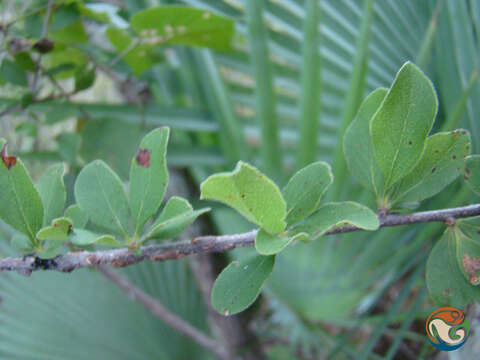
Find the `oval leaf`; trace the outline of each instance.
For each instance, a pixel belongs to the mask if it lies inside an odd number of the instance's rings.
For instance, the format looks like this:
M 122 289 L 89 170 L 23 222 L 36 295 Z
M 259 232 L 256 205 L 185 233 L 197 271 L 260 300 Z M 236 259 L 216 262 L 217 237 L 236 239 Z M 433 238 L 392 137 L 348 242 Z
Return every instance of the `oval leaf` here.
M 424 154 L 421 160 L 413 170 L 399 182 L 391 197 L 393 204 L 400 202 L 414 202 L 423 200 L 438 193 L 457 178 L 464 166 L 464 159 L 470 152 L 470 134 L 465 130 L 456 130 L 451 132 L 438 133 L 428 138 Z
M 114 237 L 110 235 L 99 235 L 84 229 L 73 229 L 72 234 L 70 237 L 72 244 L 83 246 L 98 243 L 109 245 L 118 243 Z
M 457 239 L 455 233 L 459 230 L 449 227 L 435 246 L 429 255 L 426 266 L 426 281 L 429 292 L 434 301 L 439 305 L 447 305 L 461 308 L 468 304 L 478 300 L 480 297 L 480 287 L 472 286 L 462 272 L 457 261 Z
M 86 225 L 88 221 L 88 217 L 86 213 L 76 204 L 75 204 L 68 207 L 65 212 L 65 217 L 71 219 L 75 228 L 84 228 Z
M 345 133 L 343 144 L 347 164 L 353 176 L 355 176 L 364 187 L 372 191 L 378 196 L 383 196 L 383 182 L 380 169 L 377 163 L 373 146 L 370 134 L 369 125 L 371 120 L 383 101 L 387 93 L 387 89 L 381 88 L 371 92 L 361 105 L 357 115 Z
M 480 196 L 480 155 L 474 155 L 467 157 L 466 161 L 465 170 L 465 174 L 464 176 L 467 183 L 471 189 L 473 191 Z
M 328 203 L 323 205 L 307 219 L 291 230 L 296 233 L 301 232 L 305 232 L 312 236 L 312 240 L 314 240 L 335 227 L 346 225 L 352 225 L 365 230 L 377 230 L 379 227 L 379 220 L 376 214 L 367 207 L 357 203 L 348 201 L 349 202 Z
M 64 210 L 66 199 L 66 191 L 63 177 L 64 177 L 65 168 L 64 164 L 55 164 L 46 169 L 36 185 L 36 187 L 42 200 L 44 210 L 43 223 L 44 226 L 51 223 L 53 219 L 61 217 Z
M 52 220 L 52 226 L 45 227 L 39 230 L 36 237 L 40 240 L 57 240 L 62 241 L 67 240 L 72 228 L 72 221 L 68 218 L 60 218 Z
M 103 161 L 97 160 L 84 167 L 78 176 L 75 185 L 75 198 L 81 209 L 85 211 L 92 222 L 113 232 L 128 236 L 128 226 L 129 212 L 127 198 L 121 181 L 117 174 L 112 171 Z
M 224 203 L 230 206 L 236 210 L 250 221 L 258 225 L 270 233 L 276 234 L 281 232 L 285 229 L 286 206 L 285 202 L 277 186 L 273 182 L 252 166 L 240 161 L 233 172 L 216 174 L 209 177 L 201 184 L 201 199 L 213 199 Z
M 188 225 L 194 222 L 197 217 L 211 209 L 207 208 L 195 211 L 187 200 L 179 197 L 171 197 L 167 203 L 158 218 L 152 226 L 150 231 L 146 238 L 147 239 L 153 238 L 156 239 L 170 239 L 174 238 L 184 231 Z
M 131 164 L 129 189 L 130 193 L 130 206 L 135 229 L 135 234 L 139 234 L 148 219 L 156 213 L 162 201 L 168 182 L 168 171 L 166 161 L 167 146 L 169 135 L 169 128 L 163 127 L 152 131 L 143 138 L 138 151 Z
M 13 156 L 7 156 L 6 140 L 0 139 L 0 214 L 0 219 L 15 229 L 23 233 L 29 237 L 31 241 L 34 241 L 36 232 L 41 228 L 43 219 L 43 207 L 41 198 L 36 190 L 28 173 L 21 160 Z
M 215 14 L 209 11 L 181 6 L 170 6 L 164 7 L 153 8 L 138 12 L 132 17 L 130 22 L 132 27 L 142 38 L 143 43 L 154 45 L 174 44 L 178 44 L 209 47 L 215 49 L 226 50 L 230 48 L 230 44 L 234 31 L 234 25 L 232 20 Z
M 278 253 L 288 246 L 291 242 L 308 238 L 308 233 L 299 233 L 292 236 L 287 233 L 284 234 L 274 235 L 268 233 L 262 229 L 260 229 L 257 234 L 255 240 L 255 247 L 258 253 L 262 255 L 273 255 Z
M 287 214 L 286 221 L 288 225 L 292 224 L 311 214 L 317 208 L 324 193 L 333 181 L 333 177 L 330 165 L 324 162 L 317 162 L 309 165 L 295 173 L 284 188 L 282 193 L 287 205 Z
M 219 275 L 214 284 L 211 297 L 212 306 L 220 313 L 226 316 L 235 314 L 242 311 L 248 307 L 255 301 L 259 294 L 263 285 L 273 270 L 275 260 L 275 256 L 265 256 L 255 255 L 244 259 L 234 261 L 227 266 Z
M 386 190 L 411 171 L 420 159 L 423 153 L 427 136 L 433 125 L 437 111 L 438 102 L 435 90 L 431 82 L 415 64 L 407 62 L 400 69 L 382 104 L 372 119 L 370 126 L 370 131 L 377 161 L 382 173 Z

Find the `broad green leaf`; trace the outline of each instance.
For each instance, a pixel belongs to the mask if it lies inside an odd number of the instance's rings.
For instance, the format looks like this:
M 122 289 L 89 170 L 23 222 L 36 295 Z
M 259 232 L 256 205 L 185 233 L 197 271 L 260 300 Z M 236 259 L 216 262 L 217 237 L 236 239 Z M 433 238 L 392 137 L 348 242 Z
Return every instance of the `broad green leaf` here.
M 55 44 L 55 49 L 42 57 L 48 74 L 62 79 L 64 78 L 68 78 L 74 75 L 77 68 L 82 68 L 86 66 L 88 60 L 83 52 L 77 48 L 72 46 L 67 46 L 63 44 Z
M 474 155 L 467 157 L 465 167 L 465 172 L 464 176 L 467 183 L 471 189 L 471 190 L 480 195 L 480 155 Z
M 267 280 L 273 269 L 275 261 L 275 256 L 265 256 L 255 255 L 231 263 L 220 273 L 213 286 L 211 298 L 212 306 L 220 313 L 226 316 L 235 314 L 242 311 L 251 305 L 257 298 L 265 281 Z
M 64 216 L 72 220 L 73 224 L 74 227 L 78 229 L 83 228 L 85 227 L 88 221 L 88 215 L 81 209 L 79 205 L 75 204 L 70 206 L 66 209 Z
M 26 71 L 35 71 L 36 66 L 29 52 L 27 51 L 22 51 L 18 53 L 17 52 L 14 56 L 15 62 L 21 68 Z
M 185 230 L 187 226 L 195 221 L 197 217 L 210 210 L 209 208 L 206 208 L 198 210 L 194 210 L 188 201 L 179 197 L 171 197 L 168 201 L 158 218 L 151 227 L 151 229 L 145 239 L 155 238 L 156 239 L 173 239 Z
M 60 218 L 52 220 L 52 225 L 43 228 L 38 231 L 37 236 L 38 240 L 58 240 L 63 241 L 67 240 L 72 228 L 73 223 L 72 223 L 71 219 L 67 218 Z
M 377 230 L 379 227 L 379 220 L 376 214 L 366 206 L 354 202 L 348 201 L 347 202 L 327 203 L 323 205 L 309 217 L 292 229 L 294 233 L 305 232 L 311 236 L 311 240 L 314 240 L 321 236 L 328 231 L 340 226 L 348 225 L 352 225 L 365 230 Z
M 43 206 L 43 226 L 50 224 L 52 220 L 61 217 L 64 211 L 66 199 L 66 193 L 64 179 L 65 168 L 64 164 L 55 164 L 46 169 L 39 180 L 36 185 L 37 190 L 42 200 Z
M 49 32 L 49 37 L 53 40 L 57 42 L 68 43 L 87 43 L 88 39 L 84 24 L 80 19 L 63 28 L 59 30 Z
M 286 206 L 285 202 L 278 187 L 258 170 L 252 166 L 241 161 L 239 161 L 233 172 L 215 174 L 206 179 L 201 185 L 201 199 L 210 199 L 222 202 L 232 207 L 250 221 L 258 225 L 270 233 L 276 234 L 281 232 L 285 229 Z
M 99 243 L 107 245 L 115 244 L 115 247 L 118 242 L 113 236 L 109 235 L 99 235 L 87 230 L 83 229 L 76 229 L 76 228 L 72 230 L 72 234 L 69 238 L 73 244 L 82 246 L 94 244 Z
M 34 252 L 34 248 L 29 238 L 22 234 L 17 233 L 12 236 L 11 243 L 12 248 L 23 254 L 28 254 Z
M 150 68 L 157 62 L 161 60 L 161 58 L 158 54 L 156 57 L 152 51 L 152 45 L 141 43 L 135 46 L 134 41 L 135 41 L 125 30 L 114 27 L 109 27 L 106 32 L 107 37 L 117 50 L 119 54 L 124 54 L 123 59 L 130 67 L 135 75 L 137 76 L 146 70 Z
M 457 240 L 458 230 L 449 227 L 435 246 L 431 252 L 427 261 L 426 272 L 426 281 L 429 292 L 434 301 L 439 305 L 448 305 L 462 308 L 467 304 L 480 300 L 480 287 L 471 285 L 467 279 L 462 273 L 457 260 Z
M 75 185 L 75 197 L 78 204 L 86 213 L 92 222 L 104 228 L 127 237 L 128 233 L 129 208 L 126 194 L 121 181 L 117 174 L 112 171 L 103 161 L 97 160 L 84 167 L 78 176 Z
M 324 162 L 317 162 L 309 165 L 300 170 L 292 177 L 284 188 L 282 193 L 287 205 L 287 213 L 286 221 L 289 226 L 312 213 L 317 208 L 324 193 L 333 181 L 333 177 L 330 166 Z
M 72 3 L 72 4 L 61 6 L 54 12 L 53 18 L 49 25 L 48 29 L 51 33 L 62 29 L 74 23 L 80 19 L 80 14 L 76 4 Z
M 456 131 L 440 133 L 430 136 L 427 140 L 425 151 L 421 160 L 410 173 L 403 178 L 393 190 L 391 197 L 391 201 L 394 205 L 399 202 L 414 202 L 423 200 L 438 193 L 449 184 L 454 181 L 463 170 L 465 157 L 470 154 L 470 136 L 468 132 L 464 130 L 454 130 Z
M 202 46 L 222 50 L 228 50 L 234 33 L 234 25 L 232 20 L 215 14 L 207 10 L 195 9 L 182 6 L 169 6 L 148 9 L 137 13 L 132 17 L 130 22 L 132 27 L 142 38 L 142 42 L 154 45 L 175 44 L 179 44 L 197 46 Z
M 457 249 L 456 253 L 457 257 L 457 262 L 466 279 L 473 285 L 480 285 L 480 226 L 473 221 L 465 220 L 457 220 L 455 230 Z M 477 218 L 472 220 L 479 220 Z
M 291 242 L 304 239 L 308 237 L 308 233 L 300 233 L 293 235 L 289 235 L 288 232 L 276 235 L 273 235 L 268 233 L 262 229 L 259 229 L 255 239 L 255 247 L 258 253 L 262 255 L 273 255 L 278 253 L 288 246 Z
M 435 90 L 431 82 L 415 64 L 407 62 L 400 69 L 382 104 L 372 119 L 370 125 L 370 131 L 377 161 L 383 176 L 386 191 L 399 180 L 411 171 L 420 159 L 423 153 L 427 136 L 433 125 L 437 111 L 438 102 Z
M 383 101 L 387 93 L 387 89 L 379 88 L 368 95 L 361 105 L 357 114 L 350 126 L 346 130 L 343 143 L 344 151 L 348 167 L 352 173 L 364 187 L 372 191 L 378 196 L 383 196 L 383 183 L 380 169 L 377 163 L 373 146 L 370 134 L 369 126 L 371 120 Z
M 79 68 L 75 71 L 74 78 L 75 82 L 74 86 L 74 90 L 75 92 L 79 92 L 89 88 L 94 84 L 95 80 L 96 73 L 95 68 L 91 68 L 89 69 L 85 67 L 86 68 Z
M 37 256 L 41 259 L 50 259 L 55 257 L 59 255 L 61 251 L 63 244 L 63 242 L 59 241 L 51 241 L 46 244 L 46 246 L 42 250 L 37 252 Z
M 166 161 L 167 146 L 169 135 L 169 128 L 163 127 L 154 130 L 145 136 L 141 142 L 137 153 L 131 163 L 129 193 L 130 191 L 130 206 L 135 229 L 135 234 L 139 234 L 148 219 L 156 213 L 162 201 L 168 182 L 168 171 Z
M 79 134 L 68 132 L 63 132 L 57 137 L 58 151 L 61 157 L 70 164 L 76 164 L 78 154 L 80 147 L 81 141 L 81 137 Z
M 18 65 L 10 60 L 4 59 L 0 66 L 0 78 L 7 82 L 24 87 L 28 85 L 27 76 L 26 72 Z
M 8 156 L 6 152 L 6 141 L 0 138 L 0 219 L 12 227 L 28 236 L 33 243 L 34 241 L 36 232 L 42 227 L 43 211 L 42 201 L 28 173 L 21 160 L 13 156 Z

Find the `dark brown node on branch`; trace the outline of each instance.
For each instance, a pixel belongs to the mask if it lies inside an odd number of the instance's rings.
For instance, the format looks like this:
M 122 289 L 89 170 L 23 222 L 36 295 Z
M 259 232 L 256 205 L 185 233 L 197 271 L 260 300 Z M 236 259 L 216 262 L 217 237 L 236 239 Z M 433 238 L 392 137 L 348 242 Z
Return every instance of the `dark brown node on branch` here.
M 448 217 L 444 220 L 444 224 L 449 227 L 454 227 L 456 222 L 454 217 Z
M 383 207 L 379 207 L 377 213 L 378 216 L 380 217 L 384 217 L 386 216 L 388 212 L 387 208 Z
M 43 38 L 39 40 L 33 45 L 33 48 L 42 54 L 48 53 L 54 49 L 55 45 L 53 41 L 47 38 Z
M 147 169 L 150 165 L 150 158 L 151 150 L 145 149 L 140 149 L 137 154 L 136 157 L 137 164 L 140 166 L 147 167 Z
M 17 158 L 14 156 L 8 156 L 7 153 L 7 144 L 5 144 L 0 154 L 2 161 L 9 171 L 11 167 L 15 166 L 17 162 Z

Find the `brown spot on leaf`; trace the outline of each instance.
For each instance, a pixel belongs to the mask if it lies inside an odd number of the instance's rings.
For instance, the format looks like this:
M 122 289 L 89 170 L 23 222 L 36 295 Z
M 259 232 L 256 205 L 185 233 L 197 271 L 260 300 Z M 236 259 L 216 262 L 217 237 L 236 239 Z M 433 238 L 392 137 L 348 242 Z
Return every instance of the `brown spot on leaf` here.
M 454 160 L 456 160 L 457 156 L 456 158 L 456 155 L 453 155 L 452 158 Z
M 15 166 L 17 162 L 17 158 L 14 156 L 8 156 L 7 153 L 7 144 L 5 144 L 0 154 L 2 161 L 9 171 L 11 167 Z
M 139 166 L 147 167 L 147 169 L 150 165 L 150 158 L 151 150 L 145 149 L 140 149 L 137 154 L 136 156 L 136 160 Z
M 245 194 L 241 194 L 241 198 L 244 199 L 245 199 Z
M 411 140 L 408 142 L 408 145 L 412 145 L 413 144 Z
M 469 278 L 469 282 L 473 285 L 479 285 L 480 283 L 480 276 L 477 276 L 477 271 L 480 270 L 480 258 L 476 258 L 472 257 L 472 259 L 468 254 L 464 254 L 462 258 L 462 261 L 465 272 L 470 276 Z

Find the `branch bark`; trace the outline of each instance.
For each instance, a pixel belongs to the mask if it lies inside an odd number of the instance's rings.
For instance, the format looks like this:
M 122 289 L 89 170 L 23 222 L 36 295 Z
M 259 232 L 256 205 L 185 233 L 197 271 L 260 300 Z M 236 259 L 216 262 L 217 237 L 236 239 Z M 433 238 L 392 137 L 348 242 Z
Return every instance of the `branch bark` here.
M 140 303 L 144 306 L 155 316 L 179 332 L 188 337 L 204 348 L 208 350 L 222 360 L 231 360 L 231 358 L 225 349 L 224 349 L 214 340 L 176 315 L 172 313 L 154 298 L 149 295 L 142 290 L 138 288 L 127 279 L 114 271 L 100 265 L 97 268 L 103 275 L 114 283 L 128 295 L 132 299 Z
M 70 272 L 78 268 L 109 264 L 118 267 L 134 264 L 147 259 L 154 261 L 162 261 L 181 258 L 188 255 L 203 253 L 225 252 L 240 247 L 253 246 L 257 230 L 253 230 L 248 232 L 234 235 L 212 236 L 214 235 L 197 237 L 189 241 L 181 241 L 140 247 L 140 254 L 135 254 L 127 248 L 91 252 L 83 251 L 66 253 L 55 258 L 46 260 L 33 256 L 26 256 L 22 258 L 8 258 L 0 259 L 0 271 L 16 271 L 24 275 L 30 275 L 32 271 L 41 270 L 54 270 L 62 272 Z M 444 222 L 449 226 L 453 225 L 455 219 L 476 216 L 480 216 L 480 204 L 470 205 L 470 206 L 413 213 L 407 215 L 395 214 L 380 216 L 380 227 L 384 227 L 433 222 Z M 349 225 L 336 228 L 325 234 L 329 235 L 363 230 Z

